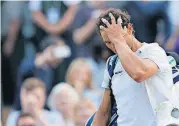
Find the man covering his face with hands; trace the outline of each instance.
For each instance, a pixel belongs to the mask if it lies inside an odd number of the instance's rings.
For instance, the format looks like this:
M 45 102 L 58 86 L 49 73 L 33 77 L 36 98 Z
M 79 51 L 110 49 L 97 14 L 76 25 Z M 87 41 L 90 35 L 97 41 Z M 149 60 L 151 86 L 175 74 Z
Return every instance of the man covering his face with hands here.
M 162 90 L 166 90 L 173 85 L 172 75 L 172 71 L 169 65 L 165 51 L 156 43 L 148 44 L 144 42 L 139 42 L 133 34 L 133 27 L 130 22 L 130 18 L 128 14 L 115 9 L 109 9 L 103 13 L 99 18 L 97 25 L 99 29 L 102 38 L 107 47 L 110 49 L 118 56 L 114 70 L 114 74 L 111 78 L 109 75 L 107 65 L 104 74 L 104 79 L 102 85 L 103 88 L 105 88 L 103 99 L 99 108 L 94 117 L 93 126 L 106 126 L 108 122 L 110 115 L 111 106 L 110 93 L 113 93 L 117 106 L 117 112 L 118 116 L 117 123 L 120 126 L 156 126 L 156 114 L 155 110 L 158 104 L 166 100 L 167 99 L 160 89 L 162 86 Z M 113 56 L 108 59 L 107 63 L 111 64 L 109 60 L 113 58 Z

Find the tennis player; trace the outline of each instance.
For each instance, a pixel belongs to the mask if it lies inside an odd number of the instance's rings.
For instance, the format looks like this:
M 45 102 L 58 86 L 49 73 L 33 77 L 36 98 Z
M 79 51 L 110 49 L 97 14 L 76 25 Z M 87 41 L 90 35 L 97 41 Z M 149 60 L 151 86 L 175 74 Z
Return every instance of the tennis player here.
M 104 79 L 102 85 L 103 88 L 105 88 L 103 99 L 99 108 L 95 115 L 92 126 L 106 126 L 108 122 L 110 116 L 111 106 L 110 93 L 112 92 L 114 96 L 117 106 L 117 112 L 118 116 L 117 123 L 118 126 L 156 126 L 156 112 L 155 112 L 157 105 L 167 99 L 163 93 L 162 95 L 162 91 L 173 86 L 172 74 L 172 70 L 169 65 L 165 51 L 156 43 L 148 44 L 147 43 L 138 41 L 133 34 L 133 27 L 130 21 L 129 15 L 119 10 L 113 9 L 109 9 L 101 14 L 97 23 L 101 36 L 103 40 L 107 47 L 117 54 L 118 58 L 114 70 L 114 75 L 110 78 L 107 67 L 104 74 Z M 111 91 L 109 85 L 111 80 Z M 107 63 L 110 61 L 108 59 Z

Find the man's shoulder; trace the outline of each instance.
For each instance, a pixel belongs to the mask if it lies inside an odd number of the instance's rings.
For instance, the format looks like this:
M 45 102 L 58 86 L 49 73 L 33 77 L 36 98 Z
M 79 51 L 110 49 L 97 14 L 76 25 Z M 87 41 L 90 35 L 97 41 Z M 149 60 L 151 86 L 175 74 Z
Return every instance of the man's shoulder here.
M 149 43 L 151 44 L 145 43 L 144 42 L 144 46 L 142 50 L 145 51 L 149 52 L 154 51 L 156 51 L 164 53 L 166 56 L 166 54 L 164 50 L 159 44 L 155 42 L 156 43 Z
M 158 43 L 152 43 L 150 44 L 144 43 L 142 47 L 137 50 L 141 53 L 139 55 L 142 57 L 153 57 L 154 58 L 155 56 L 155 59 L 158 58 L 167 62 L 167 56 L 165 50 L 161 47 L 160 47 Z

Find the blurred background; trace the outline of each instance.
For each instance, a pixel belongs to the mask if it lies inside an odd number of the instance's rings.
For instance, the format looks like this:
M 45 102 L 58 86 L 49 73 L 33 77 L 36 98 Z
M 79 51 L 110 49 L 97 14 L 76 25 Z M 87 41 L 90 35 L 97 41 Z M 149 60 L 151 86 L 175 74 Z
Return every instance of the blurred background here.
M 167 51 L 173 51 L 179 54 L 179 1 L 97 1 L 93 0 L 89 1 L 79 1 L 81 0 L 67 1 L 1 1 L 1 76 L 2 89 L 1 93 L 2 115 L 1 124 L 8 126 L 20 126 L 21 123 L 26 124 L 30 124 L 29 120 L 24 119 L 28 117 L 33 125 L 34 119 L 38 117 L 36 111 L 42 111 L 44 115 L 51 113 L 51 116 L 43 116 L 41 122 L 48 121 L 45 123 L 57 122 L 62 126 L 84 126 L 85 121 L 89 118 L 91 114 L 95 112 L 99 105 L 103 94 L 103 90 L 100 86 L 102 82 L 105 63 L 108 57 L 114 54 L 106 48 L 99 34 L 95 24 L 96 19 L 102 12 L 108 8 L 113 8 L 120 9 L 127 12 L 131 17 L 131 23 L 133 24 L 136 38 L 142 42 L 151 43 L 156 42 Z M 33 108 L 31 106 L 38 106 Z

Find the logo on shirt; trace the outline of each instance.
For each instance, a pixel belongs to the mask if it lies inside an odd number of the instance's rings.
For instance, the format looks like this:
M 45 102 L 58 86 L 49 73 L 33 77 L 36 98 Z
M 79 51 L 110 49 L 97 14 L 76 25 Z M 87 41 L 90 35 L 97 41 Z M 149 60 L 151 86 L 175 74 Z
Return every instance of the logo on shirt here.
M 115 74 L 118 74 L 124 72 L 122 71 L 119 71 L 115 72 Z

